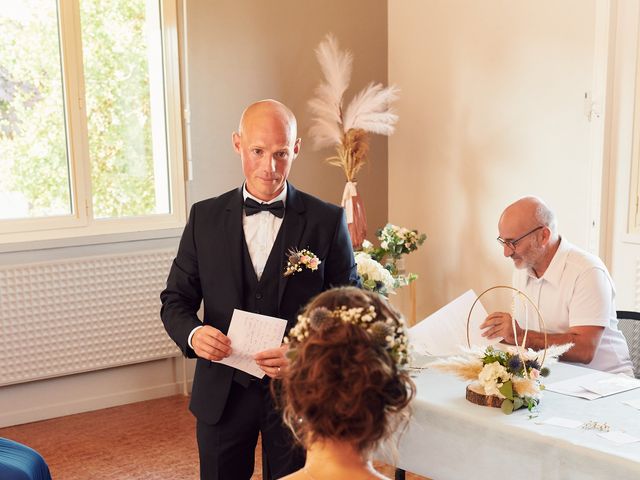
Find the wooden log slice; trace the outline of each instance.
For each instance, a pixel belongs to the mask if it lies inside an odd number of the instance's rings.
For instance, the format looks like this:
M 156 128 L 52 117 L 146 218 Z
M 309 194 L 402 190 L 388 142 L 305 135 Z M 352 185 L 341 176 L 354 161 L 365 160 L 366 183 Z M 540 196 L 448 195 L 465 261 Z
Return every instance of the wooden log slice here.
M 482 386 L 476 383 L 472 383 L 466 387 L 466 399 L 471 402 L 475 404 L 483 406 L 487 406 L 496 408 L 500 408 L 504 399 L 493 395 L 486 395 Z

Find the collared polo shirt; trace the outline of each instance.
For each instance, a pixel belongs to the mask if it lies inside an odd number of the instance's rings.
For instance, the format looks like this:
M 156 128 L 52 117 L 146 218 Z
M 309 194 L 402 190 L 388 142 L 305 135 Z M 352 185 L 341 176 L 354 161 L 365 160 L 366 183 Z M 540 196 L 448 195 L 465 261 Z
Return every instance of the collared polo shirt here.
M 531 299 L 539 310 L 543 320 L 545 330 L 549 333 L 566 333 L 571 327 L 582 326 L 603 326 L 604 330 L 593 360 L 587 365 L 582 364 L 578 365 L 603 371 L 633 375 L 633 370 L 625 337 L 617 328 L 617 319 L 614 301 L 615 293 L 613 282 L 603 262 L 597 257 L 572 245 L 565 239 L 561 239 L 560 244 L 549 266 L 542 277 L 538 278 L 528 269 L 516 269 L 513 275 L 513 287 L 522 291 Z M 530 330 L 540 331 L 538 321 L 529 309 L 528 325 Z M 518 308 L 516 318 L 521 326 L 524 326 L 522 308 Z

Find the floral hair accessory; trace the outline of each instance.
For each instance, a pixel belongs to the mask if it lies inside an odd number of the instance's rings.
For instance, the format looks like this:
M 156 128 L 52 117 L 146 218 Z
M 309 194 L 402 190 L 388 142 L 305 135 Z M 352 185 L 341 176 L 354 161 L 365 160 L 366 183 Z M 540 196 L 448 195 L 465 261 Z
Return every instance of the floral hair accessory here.
M 385 348 L 400 367 L 409 363 L 409 348 L 407 330 L 402 318 L 379 318 L 374 306 L 370 305 L 369 307 L 356 307 L 350 308 L 343 306 L 330 310 L 325 307 L 319 307 L 312 310 L 308 316 L 300 315 L 296 324 L 285 338 L 285 343 L 289 343 L 293 347 L 302 342 L 314 331 L 318 332 L 330 329 L 340 323 L 349 323 L 360 326 L 369 333 L 373 342 Z
M 314 253 L 307 249 L 298 250 L 293 248 L 288 250 L 288 259 L 284 274 L 285 277 L 290 276 L 302 271 L 304 266 L 305 267 L 312 271 L 316 271 L 321 261 Z

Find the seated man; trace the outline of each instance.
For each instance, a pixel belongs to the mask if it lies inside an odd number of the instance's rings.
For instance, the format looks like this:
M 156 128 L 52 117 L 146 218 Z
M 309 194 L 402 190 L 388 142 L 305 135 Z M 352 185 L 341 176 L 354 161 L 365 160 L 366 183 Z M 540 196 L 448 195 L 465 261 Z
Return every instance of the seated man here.
M 614 303 L 615 292 L 612 280 L 605 266 L 599 258 L 572 245 L 557 233 L 555 215 L 542 200 L 536 197 L 524 197 L 507 207 L 501 215 L 498 225 L 499 234 L 498 241 L 503 247 L 504 256 L 512 259 L 516 268 L 513 277 L 513 287 L 523 292 L 536 304 L 543 318 L 549 345 L 573 342 L 574 346 L 561 357 L 563 361 L 578 363 L 590 368 L 615 373 L 623 373 L 633 376 L 633 370 L 626 341 L 623 335 L 617 328 L 616 310 Z M 488 316 L 481 326 L 484 336 L 490 338 L 502 337 L 505 344 L 521 343 L 524 331 L 516 321 L 517 340 L 514 336 L 511 313 L 495 312 Z M 527 348 L 544 349 L 544 334 L 536 331 L 539 327 L 537 321 L 530 320 L 526 343 Z

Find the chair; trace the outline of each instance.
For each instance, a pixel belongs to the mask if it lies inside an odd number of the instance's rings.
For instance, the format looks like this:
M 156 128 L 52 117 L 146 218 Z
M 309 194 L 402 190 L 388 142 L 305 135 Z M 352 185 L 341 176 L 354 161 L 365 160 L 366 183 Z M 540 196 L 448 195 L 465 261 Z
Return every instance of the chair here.
M 3 480 L 51 480 L 49 469 L 46 463 L 40 454 L 26 445 L 4 438 L 0 438 L 0 478 Z
M 617 311 L 618 327 L 625 337 L 627 341 L 629 348 L 631 360 L 633 364 L 634 373 L 636 378 L 640 378 L 640 312 L 630 311 Z

